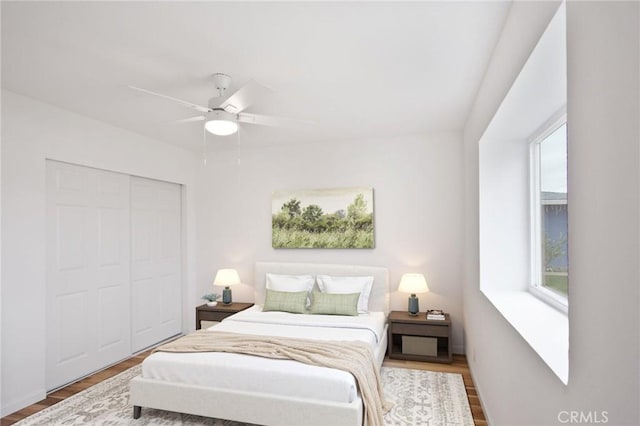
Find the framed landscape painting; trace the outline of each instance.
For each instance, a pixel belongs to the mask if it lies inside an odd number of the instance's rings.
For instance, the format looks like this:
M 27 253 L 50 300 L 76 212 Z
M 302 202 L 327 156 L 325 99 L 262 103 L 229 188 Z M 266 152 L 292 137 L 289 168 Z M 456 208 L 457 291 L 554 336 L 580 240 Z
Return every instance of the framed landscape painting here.
M 313 189 L 282 191 L 275 191 L 272 196 L 272 248 L 363 248 L 370 249 L 375 247 L 374 230 L 373 188 L 353 187 L 348 188 Z

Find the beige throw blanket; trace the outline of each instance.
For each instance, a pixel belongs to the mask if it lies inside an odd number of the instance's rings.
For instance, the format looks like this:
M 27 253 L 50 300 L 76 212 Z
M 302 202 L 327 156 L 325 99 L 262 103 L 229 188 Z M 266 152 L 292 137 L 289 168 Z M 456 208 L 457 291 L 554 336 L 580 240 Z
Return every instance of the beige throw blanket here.
M 383 415 L 393 406 L 384 400 L 380 376 L 371 350 L 368 345 L 362 342 L 329 341 L 250 335 L 202 330 L 193 333 L 159 347 L 154 351 L 173 352 L 227 352 L 245 354 L 277 359 L 289 359 L 312 365 L 327 367 L 347 371 L 355 377 L 364 403 L 364 426 L 383 426 Z

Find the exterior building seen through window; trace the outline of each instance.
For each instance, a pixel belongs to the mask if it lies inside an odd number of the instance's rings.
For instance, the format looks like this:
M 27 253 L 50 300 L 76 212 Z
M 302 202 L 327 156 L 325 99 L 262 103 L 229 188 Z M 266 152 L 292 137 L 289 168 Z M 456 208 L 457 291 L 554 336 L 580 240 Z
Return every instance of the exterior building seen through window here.
M 568 208 L 567 167 L 567 126 L 565 120 L 558 126 L 552 127 L 540 137 L 533 142 L 533 166 L 534 176 L 532 180 L 533 191 L 532 198 L 534 203 L 532 235 L 534 256 L 533 278 L 533 286 L 546 292 L 566 305 L 569 282 L 568 255 Z

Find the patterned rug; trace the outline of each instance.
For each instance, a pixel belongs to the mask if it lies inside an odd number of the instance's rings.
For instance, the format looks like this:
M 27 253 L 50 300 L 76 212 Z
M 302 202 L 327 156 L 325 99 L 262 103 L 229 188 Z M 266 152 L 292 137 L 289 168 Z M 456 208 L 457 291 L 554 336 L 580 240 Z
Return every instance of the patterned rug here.
M 140 366 L 135 366 L 121 373 L 19 422 L 16 426 L 57 425 L 132 425 L 136 426 L 159 425 L 181 426 L 196 425 L 221 426 L 244 426 L 245 424 L 236 422 L 144 408 L 140 419 L 133 421 L 132 414 L 133 409 L 129 403 L 129 380 L 140 373 Z M 473 426 L 473 421 L 466 393 L 461 375 L 399 368 L 383 367 L 381 371 L 385 397 L 395 403 L 394 408 L 385 417 L 385 425 L 423 426 L 457 425 Z

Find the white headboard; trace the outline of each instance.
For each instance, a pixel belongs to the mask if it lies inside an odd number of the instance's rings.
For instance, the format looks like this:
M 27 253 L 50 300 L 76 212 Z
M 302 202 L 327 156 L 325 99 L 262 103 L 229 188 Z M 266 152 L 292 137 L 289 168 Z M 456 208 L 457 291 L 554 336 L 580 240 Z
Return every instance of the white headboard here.
M 374 311 L 389 312 L 389 285 L 388 272 L 387 268 L 370 266 L 327 264 L 299 263 L 265 262 L 257 262 L 255 266 L 255 273 L 254 277 L 255 285 L 255 303 L 260 304 L 264 303 L 265 295 L 266 277 L 266 273 L 293 275 L 312 275 L 314 276 L 323 274 L 333 276 L 374 276 L 374 281 L 369 301 L 369 310 Z

